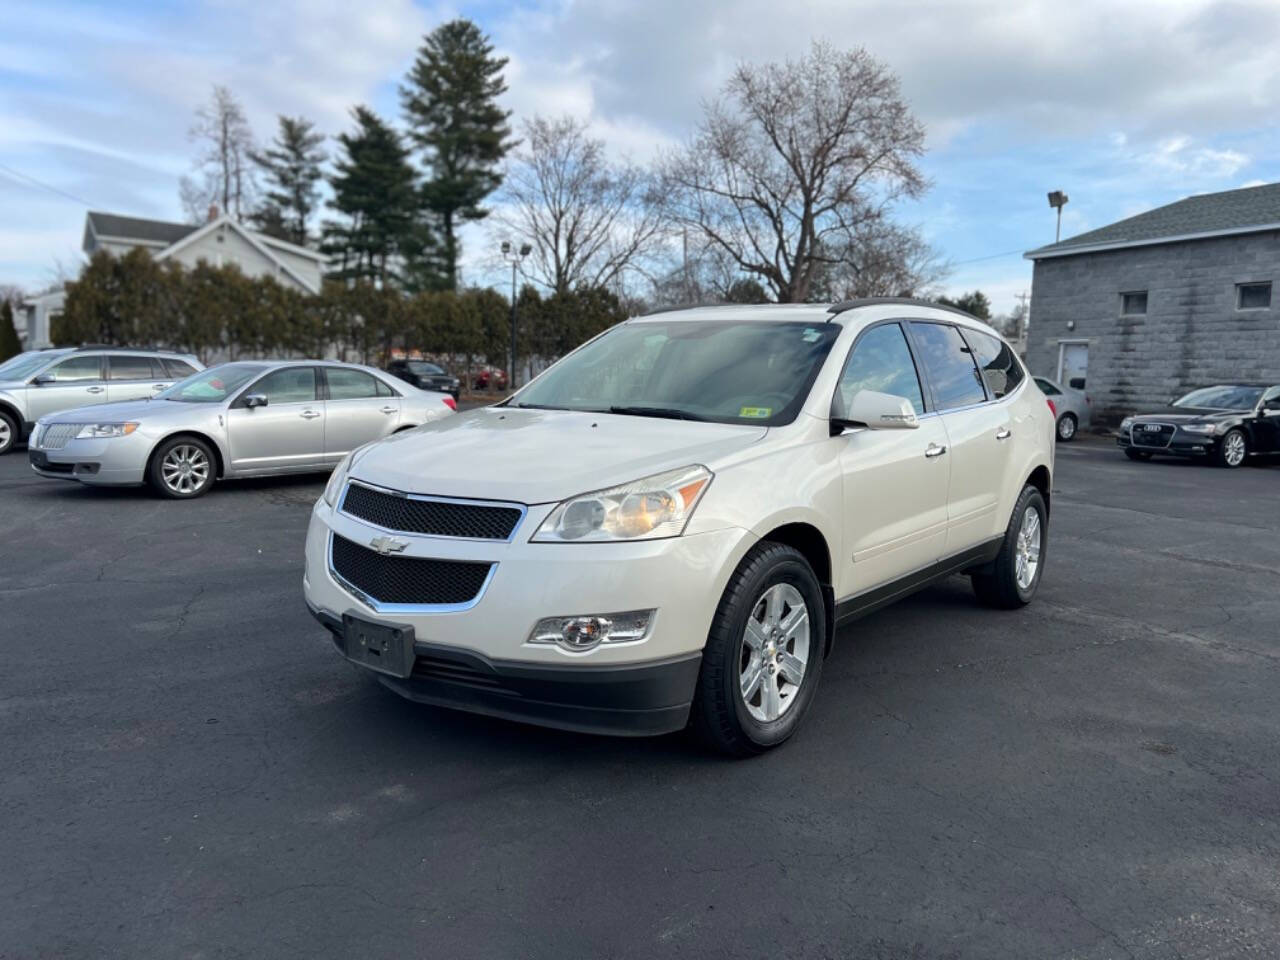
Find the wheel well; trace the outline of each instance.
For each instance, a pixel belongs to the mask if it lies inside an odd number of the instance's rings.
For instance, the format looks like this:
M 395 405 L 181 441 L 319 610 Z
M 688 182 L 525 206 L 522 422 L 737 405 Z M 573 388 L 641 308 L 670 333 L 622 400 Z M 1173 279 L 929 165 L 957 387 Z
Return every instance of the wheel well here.
M 394 430 L 392 434 L 398 434 L 398 433 L 413 429 L 418 425 L 414 424 L 406 424 L 408 425 L 403 425 Z
M 835 602 L 830 551 L 824 536 L 815 526 L 801 522 L 780 525 L 760 539 L 790 546 L 802 554 L 810 565 L 819 581 L 823 593 L 827 627 L 827 637 L 824 655 L 829 654 L 834 643 L 835 627 Z
M 0 402 L 0 410 L 10 416 L 15 422 L 19 437 L 24 433 L 25 421 L 16 408 L 6 402 Z
M 147 472 L 149 476 L 151 465 L 157 452 L 162 445 L 178 437 L 188 437 L 200 440 L 207 444 L 212 451 L 215 461 L 215 478 L 222 478 L 224 474 L 224 465 L 221 451 L 218 445 L 211 437 L 198 431 L 185 430 L 169 434 L 156 443 L 148 457 L 147 466 Z
M 1050 511 L 1051 489 L 1050 475 L 1047 467 L 1042 465 L 1035 468 L 1027 479 L 1026 483 L 1031 485 L 1039 491 L 1044 501 L 1046 513 Z

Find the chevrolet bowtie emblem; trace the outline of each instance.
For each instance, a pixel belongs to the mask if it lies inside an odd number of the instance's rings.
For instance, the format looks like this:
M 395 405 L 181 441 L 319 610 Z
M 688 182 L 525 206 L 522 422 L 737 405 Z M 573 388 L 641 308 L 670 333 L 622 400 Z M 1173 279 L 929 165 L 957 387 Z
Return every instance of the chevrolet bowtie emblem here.
M 379 536 L 370 541 L 369 546 L 375 550 L 381 555 L 385 556 L 394 553 L 402 552 L 408 547 L 408 542 L 397 538 L 384 536 Z

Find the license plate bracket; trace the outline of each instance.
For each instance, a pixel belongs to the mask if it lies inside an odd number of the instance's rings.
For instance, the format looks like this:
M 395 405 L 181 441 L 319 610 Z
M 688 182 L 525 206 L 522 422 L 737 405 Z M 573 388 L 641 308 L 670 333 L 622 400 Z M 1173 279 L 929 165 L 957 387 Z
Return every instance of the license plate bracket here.
M 404 678 L 411 676 L 414 663 L 414 629 L 410 625 L 375 623 L 348 613 L 343 615 L 343 639 L 345 656 L 354 663 L 388 675 Z

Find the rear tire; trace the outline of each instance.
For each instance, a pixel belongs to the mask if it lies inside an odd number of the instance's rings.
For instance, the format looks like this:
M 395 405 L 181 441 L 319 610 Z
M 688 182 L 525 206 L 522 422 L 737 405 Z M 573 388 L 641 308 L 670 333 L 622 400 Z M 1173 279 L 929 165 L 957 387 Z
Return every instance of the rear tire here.
M 1152 454 L 1148 452 L 1135 450 L 1127 447 L 1124 451 L 1125 455 L 1131 460 L 1139 462 L 1143 462 L 1148 461 L 1152 458 Z
M 1016 609 L 1029 603 L 1034 596 L 1043 572 L 1047 545 L 1047 511 L 1042 495 L 1034 486 L 1027 485 L 1023 489 L 1013 510 L 999 554 L 989 568 L 970 576 L 973 588 L 980 601 L 986 605 L 1003 609 Z
M 215 479 L 217 461 L 208 443 L 195 437 L 179 436 L 163 441 L 153 454 L 147 472 L 150 484 L 162 496 L 172 499 L 191 499 L 204 495 L 212 486 Z
M 1065 413 L 1057 422 L 1056 433 L 1058 441 L 1068 442 L 1074 439 L 1078 426 L 1077 419 L 1075 415 L 1071 413 Z
M 0 455 L 8 453 L 18 441 L 19 431 L 18 425 L 12 416 L 6 412 L 0 410 Z
M 812 702 L 821 677 L 828 630 L 822 592 L 814 572 L 801 553 L 788 546 L 767 541 L 757 544 L 740 563 L 723 593 L 707 639 L 691 713 L 691 726 L 703 742 L 720 752 L 737 757 L 759 754 L 784 742 L 797 730 Z

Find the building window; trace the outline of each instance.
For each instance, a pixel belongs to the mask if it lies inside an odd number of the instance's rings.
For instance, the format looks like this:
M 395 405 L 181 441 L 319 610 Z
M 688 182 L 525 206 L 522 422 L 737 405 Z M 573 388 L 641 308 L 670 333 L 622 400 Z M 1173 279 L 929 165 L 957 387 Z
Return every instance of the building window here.
M 1270 282 L 1237 284 L 1237 310 L 1269 309 L 1271 305 L 1271 293 L 1272 285 Z
M 1122 315 L 1145 315 L 1147 311 L 1148 291 L 1122 292 Z

